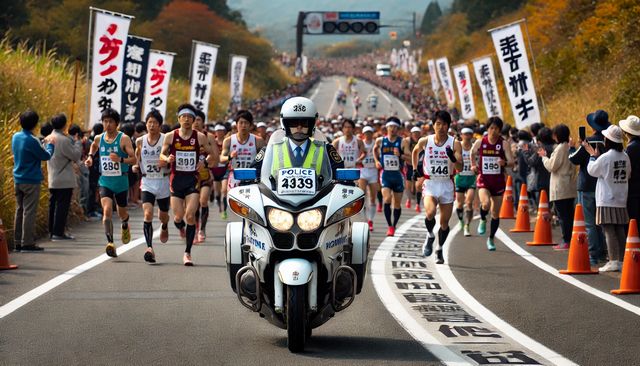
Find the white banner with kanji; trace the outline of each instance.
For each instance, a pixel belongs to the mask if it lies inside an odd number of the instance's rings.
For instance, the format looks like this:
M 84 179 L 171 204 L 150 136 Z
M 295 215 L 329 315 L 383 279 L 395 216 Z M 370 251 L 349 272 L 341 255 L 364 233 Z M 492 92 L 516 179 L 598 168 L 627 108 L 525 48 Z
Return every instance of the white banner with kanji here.
M 149 57 L 149 67 L 147 72 L 147 76 L 145 88 L 145 94 L 144 117 L 153 109 L 157 109 L 167 121 L 166 112 L 169 84 L 173 61 L 175 54 L 151 49 Z
M 494 72 L 492 64 L 491 57 L 485 57 L 473 61 L 473 65 L 477 82 L 478 82 L 487 114 L 487 117 L 492 117 L 496 116 L 503 119 L 503 114 L 498 91 Z
M 246 69 L 247 61 L 247 57 L 238 55 L 232 55 L 230 65 L 230 95 L 232 103 L 237 105 L 241 105 L 242 99 L 243 85 L 244 77 Z
M 212 87 L 213 78 L 218 51 L 219 46 L 197 41 L 193 41 L 193 48 L 190 73 L 191 77 L 190 88 L 190 103 L 203 112 L 208 116 L 208 109 Z
M 433 59 L 429 59 L 427 62 L 433 92 L 437 95 L 437 93 L 440 87 L 437 74 L 435 62 Z
M 469 70 L 466 64 L 454 66 L 453 71 L 456 82 L 458 93 L 460 97 L 461 111 L 461 116 L 466 119 L 475 118 L 476 114 L 474 102 L 471 82 Z
M 94 25 L 91 76 L 91 93 L 89 113 L 89 127 L 100 121 L 102 112 L 108 108 L 113 108 L 121 114 L 122 85 L 125 50 L 131 17 L 127 16 L 117 16 L 91 9 L 95 14 Z
M 522 129 L 534 123 L 541 121 L 540 112 L 538 104 L 524 40 L 519 22 L 514 24 L 503 27 L 490 30 L 494 45 L 499 61 L 517 128 Z
M 436 60 L 436 66 L 437 72 L 444 90 L 445 96 L 448 104 L 453 105 L 456 100 L 452 82 L 448 60 L 445 56 Z

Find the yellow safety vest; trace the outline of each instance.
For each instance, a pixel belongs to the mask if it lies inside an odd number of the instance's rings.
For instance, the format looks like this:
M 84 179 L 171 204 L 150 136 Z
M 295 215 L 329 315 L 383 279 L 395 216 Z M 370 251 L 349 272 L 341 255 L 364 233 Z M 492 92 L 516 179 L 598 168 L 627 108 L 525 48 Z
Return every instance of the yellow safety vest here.
M 320 174 L 324 157 L 325 147 L 323 143 L 311 139 L 308 151 L 303 163 L 302 168 L 309 169 L 314 169 L 317 177 Z M 286 148 L 286 144 L 288 144 L 288 139 L 285 139 L 281 142 L 273 145 L 273 153 L 272 176 L 277 178 L 277 174 L 280 169 L 292 168 L 291 152 Z

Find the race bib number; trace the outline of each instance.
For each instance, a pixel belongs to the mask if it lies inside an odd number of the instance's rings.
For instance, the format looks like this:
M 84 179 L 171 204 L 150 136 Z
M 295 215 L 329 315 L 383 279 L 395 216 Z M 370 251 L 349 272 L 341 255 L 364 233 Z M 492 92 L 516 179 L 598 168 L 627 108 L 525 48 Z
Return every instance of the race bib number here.
M 398 156 L 394 155 L 384 155 L 383 165 L 384 169 L 384 170 L 391 171 L 399 171 L 400 169 L 400 161 Z
M 463 160 L 463 168 L 461 172 L 460 171 L 460 175 L 467 176 L 475 175 L 471 169 L 471 160 L 470 158 L 466 158 L 464 159 Z
M 196 170 L 196 151 L 176 151 L 176 158 L 175 163 L 176 171 L 187 172 L 192 172 Z
M 316 193 L 316 185 L 315 172 L 313 169 L 295 168 L 289 168 L 287 169 L 280 169 L 278 173 L 277 192 L 280 195 L 298 194 L 305 195 L 311 195 Z
M 236 157 L 233 166 L 236 169 L 240 169 L 249 168 L 251 165 L 252 161 L 251 157 L 246 157 L 242 156 L 244 157 Z
M 366 168 L 375 168 L 375 161 L 373 157 L 365 157 L 363 161 L 363 167 Z
M 154 159 L 152 160 L 145 160 L 144 171 L 145 177 L 149 179 L 158 179 L 163 178 L 163 173 L 161 168 L 159 165 L 159 159 Z
M 501 174 L 501 168 L 499 162 L 500 157 L 488 157 L 484 156 L 482 160 L 482 173 L 486 175 L 494 175 Z
M 428 172 L 430 178 L 449 178 L 450 173 L 449 168 L 448 160 L 442 159 L 431 159 L 430 163 L 429 174 Z
M 110 158 L 109 156 L 101 156 L 101 165 L 102 175 L 112 177 L 117 176 L 121 176 L 122 174 L 119 162 L 113 162 Z

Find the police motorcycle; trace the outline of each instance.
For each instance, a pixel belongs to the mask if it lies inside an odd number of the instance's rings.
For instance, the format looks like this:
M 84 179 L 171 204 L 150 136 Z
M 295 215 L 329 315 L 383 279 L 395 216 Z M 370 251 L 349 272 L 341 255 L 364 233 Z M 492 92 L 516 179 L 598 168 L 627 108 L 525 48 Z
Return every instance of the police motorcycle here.
M 351 222 L 351 218 L 359 213 L 364 206 L 365 194 L 354 183 L 359 177 L 359 171 L 354 169 L 338 169 L 336 176 L 332 176 L 332 170 L 325 146 L 326 138 L 313 128 L 317 113 L 312 101 L 306 98 L 296 97 L 288 100 L 283 104 L 281 115 L 282 128 L 273 133 L 264 152 L 260 169 L 236 169 L 233 176 L 243 183 L 228 192 L 228 203 L 232 211 L 242 218 L 242 222 L 232 222 L 227 225 L 225 239 L 225 254 L 230 283 L 241 304 L 280 328 L 286 329 L 288 349 L 292 352 L 301 352 L 312 331 L 352 304 L 356 295 L 361 292 L 366 272 L 369 247 L 368 224 L 361 222 Z M 287 120 L 307 120 L 311 136 L 302 168 L 291 168 L 293 158 L 286 148 L 288 131 Z

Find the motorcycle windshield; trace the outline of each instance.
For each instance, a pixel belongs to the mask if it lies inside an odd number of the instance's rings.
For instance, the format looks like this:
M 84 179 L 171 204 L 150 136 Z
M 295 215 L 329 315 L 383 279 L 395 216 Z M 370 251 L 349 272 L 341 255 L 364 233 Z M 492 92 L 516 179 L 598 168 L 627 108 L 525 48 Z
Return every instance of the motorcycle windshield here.
M 272 190 L 281 200 L 294 205 L 304 202 L 314 197 L 317 192 L 331 184 L 332 180 L 332 172 L 328 154 L 325 147 L 321 149 L 323 156 L 320 157 L 318 152 L 318 162 L 321 160 L 316 169 L 306 168 L 284 168 L 283 160 L 287 160 L 282 154 L 289 154 L 289 161 L 294 161 L 284 130 L 279 129 L 272 134 L 266 147 L 260 175 L 261 184 Z M 323 133 L 316 129 L 312 140 L 324 144 L 328 141 Z M 308 155 L 311 148 L 307 148 Z

